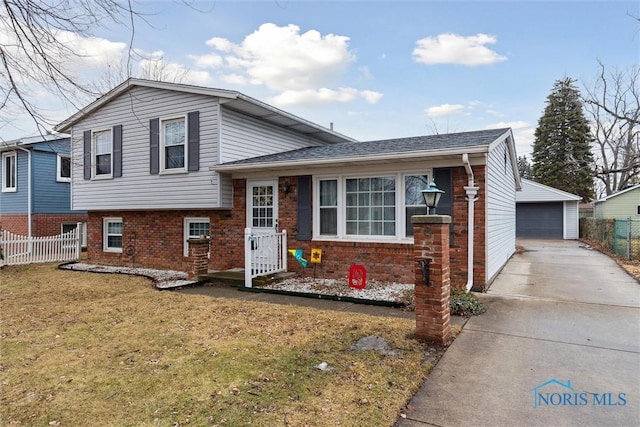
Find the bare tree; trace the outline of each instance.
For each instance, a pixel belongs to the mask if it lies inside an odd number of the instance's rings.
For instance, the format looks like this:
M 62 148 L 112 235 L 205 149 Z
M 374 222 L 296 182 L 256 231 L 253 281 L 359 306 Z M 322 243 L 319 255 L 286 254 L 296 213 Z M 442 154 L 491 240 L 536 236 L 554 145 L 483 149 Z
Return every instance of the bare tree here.
M 597 169 L 597 177 L 603 185 L 607 196 L 640 182 L 640 70 L 639 66 L 633 66 L 624 71 L 616 70 L 607 72 L 603 64 L 599 62 L 600 70 L 598 78 L 591 88 L 586 88 L 585 104 L 592 121 Z
M 52 124 L 47 112 L 42 110 L 36 103 L 38 99 L 37 93 L 43 90 L 58 97 L 75 106 L 86 101 L 88 96 L 94 97 L 98 94 L 90 84 L 79 80 L 67 64 L 81 55 L 73 50 L 73 45 L 68 43 L 69 36 L 92 37 L 96 29 L 102 26 L 129 23 L 132 39 L 134 32 L 134 17 L 138 16 L 131 6 L 131 1 L 105 0 L 0 0 L 0 93 L 0 104 L 4 125 L 11 121 L 9 116 L 26 112 L 34 121 L 40 133 L 45 134 Z

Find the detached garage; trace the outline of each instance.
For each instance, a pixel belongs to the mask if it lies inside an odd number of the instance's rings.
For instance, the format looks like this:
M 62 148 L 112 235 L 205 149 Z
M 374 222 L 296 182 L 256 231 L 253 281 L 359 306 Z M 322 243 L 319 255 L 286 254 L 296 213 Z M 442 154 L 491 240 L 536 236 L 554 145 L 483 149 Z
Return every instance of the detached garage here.
M 582 197 L 525 179 L 522 179 L 522 190 L 516 193 L 516 236 L 526 238 L 571 239 L 578 239 L 579 221 L 578 206 Z

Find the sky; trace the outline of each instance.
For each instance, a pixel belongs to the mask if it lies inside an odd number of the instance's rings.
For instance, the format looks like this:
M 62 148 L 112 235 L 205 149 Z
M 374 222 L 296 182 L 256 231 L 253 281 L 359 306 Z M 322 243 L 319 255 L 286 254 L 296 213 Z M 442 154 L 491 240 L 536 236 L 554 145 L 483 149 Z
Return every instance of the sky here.
M 80 81 L 98 81 L 132 49 L 136 54 L 132 63 L 134 75 L 145 60 L 162 58 L 163 68 L 168 75 L 181 76 L 181 83 L 236 90 L 299 116 L 359 140 L 372 140 L 505 127 L 513 128 L 518 155 L 531 155 L 534 131 L 555 81 L 570 76 L 579 88 L 593 86 L 600 70 L 598 60 L 609 70 L 628 68 L 640 62 L 640 21 L 640 1 L 366 1 L 181 1 L 139 1 L 132 4 L 145 18 L 96 28 L 93 37 L 85 38 L 66 33 L 69 42 L 82 57 L 68 64 Z M 76 112 L 79 105 L 68 105 L 44 91 L 33 102 L 61 121 Z M 9 140 L 37 133 L 34 123 L 19 114 L 0 128 L 0 139 Z

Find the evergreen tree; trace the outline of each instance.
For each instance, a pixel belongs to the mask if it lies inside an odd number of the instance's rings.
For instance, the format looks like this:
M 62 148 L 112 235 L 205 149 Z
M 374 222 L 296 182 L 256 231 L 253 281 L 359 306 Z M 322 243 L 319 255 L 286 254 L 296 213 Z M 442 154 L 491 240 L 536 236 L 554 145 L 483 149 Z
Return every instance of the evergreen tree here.
M 531 165 L 526 156 L 527 155 L 523 156 L 518 156 L 517 163 L 519 171 L 519 174 L 521 178 L 529 179 L 533 179 L 532 173 L 532 169 Z
M 595 176 L 593 155 L 590 149 L 592 138 L 588 121 L 585 117 L 579 91 L 574 85 L 574 80 L 567 77 L 555 82 L 553 89 L 547 100 L 547 105 L 535 131 L 535 139 L 533 149 L 533 160 L 532 173 L 534 181 L 551 186 L 581 196 L 584 201 L 592 200 L 594 192 L 594 180 Z

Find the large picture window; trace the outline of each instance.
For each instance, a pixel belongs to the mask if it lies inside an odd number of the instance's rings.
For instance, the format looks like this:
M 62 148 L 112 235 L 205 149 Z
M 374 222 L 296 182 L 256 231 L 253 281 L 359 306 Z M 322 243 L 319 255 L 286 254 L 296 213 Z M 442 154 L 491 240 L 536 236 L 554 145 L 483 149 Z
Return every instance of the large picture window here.
M 315 236 L 324 238 L 377 240 L 404 239 L 413 237 L 413 227 L 411 223 L 411 216 L 425 213 L 425 205 L 421 190 L 426 189 L 429 181 L 429 174 L 417 173 L 393 173 L 388 175 L 376 176 L 344 177 L 330 177 L 317 179 L 315 187 L 317 191 L 314 216 L 317 220 L 314 229 Z
M 2 192 L 17 192 L 17 155 L 14 151 L 9 153 L 2 153 Z
M 186 170 L 185 161 L 187 148 L 186 141 L 186 119 L 183 117 L 161 121 L 161 151 L 163 159 L 162 164 L 163 170 Z
M 123 223 L 122 218 L 103 218 L 103 250 L 106 252 L 122 252 L 123 246 Z
M 395 236 L 396 232 L 395 227 L 396 185 L 395 176 L 383 177 L 346 179 L 346 234 L 362 236 Z
M 112 176 L 112 154 L 113 150 L 112 135 L 112 130 L 105 130 L 103 131 L 97 131 L 93 133 L 95 168 L 95 177 L 108 177 Z

